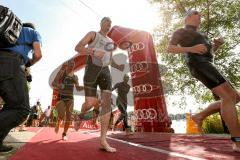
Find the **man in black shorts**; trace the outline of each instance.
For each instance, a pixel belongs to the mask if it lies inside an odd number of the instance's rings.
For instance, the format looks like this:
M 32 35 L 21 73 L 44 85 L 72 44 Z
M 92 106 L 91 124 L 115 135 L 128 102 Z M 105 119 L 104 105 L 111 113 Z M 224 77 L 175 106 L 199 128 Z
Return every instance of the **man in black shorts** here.
M 123 119 L 124 124 L 125 132 L 126 130 L 126 135 L 129 135 L 130 133 L 130 125 L 129 127 L 128 122 L 127 105 L 127 95 L 129 91 L 130 87 L 129 83 L 128 85 L 129 77 L 126 73 L 123 78 L 123 81 L 116 84 L 114 86 L 112 90 L 118 89 L 117 90 L 118 96 L 117 95 L 116 103 L 118 107 L 119 111 L 120 109 L 121 114 L 117 120 L 114 125 L 114 129 L 118 124 L 118 123 L 122 121 Z
M 240 127 L 238 122 L 237 113 L 235 105 L 239 102 L 240 98 L 239 94 L 221 74 L 216 68 L 212 62 L 213 58 L 212 51 L 215 51 L 224 43 L 222 38 L 215 39 L 213 45 L 210 43 L 206 35 L 198 31 L 199 27 L 201 23 L 201 16 L 199 12 L 195 11 L 188 11 L 185 18 L 185 28 L 181 28 L 174 32 L 172 36 L 168 47 L 168 51 L 174 53 L 185 53 L 185 60 L 188 67 L 192 76 L 199 80 L 215 94 L 219 96 L 220 100 L 210 104 L 205 110 L 191 117 L 197 124 L 201 131 L 202 122 L 206 117 L 214 113 L 221 111 L 222 116 L 227 125 L 231 135 L 234 142 L 233 150 L 240 151 L 240 145 L 239 141 L 240 133 Z
M 112 58 L 112 50 L 114 47 L 113 41 L 106 35 L 110 31 L 111 25 L 111 21 L 109 17 L 104 17 L 100 24 L 101 28 L 99 32 L 92 31 L 86 34 L 84 38 L 79 42 L 75 48 L 76 51 L 80 53 L 86 53 L 89 55 L 87 60 L 87 64 L 85 69 L 84 80 L 85 102 L 82 106 L 86 110 L 95 106 L 99 105 L 100 101 L 96 98 L 97 90 L 97 85 L 101 90 L 101 135 L 100 142 L 101 148 L 109 152 L 116 152 L 116 149 L 112 147 L 107 143 L 106 136 L 108 128 L 111 111 L 111 91 L 112 83 L 110 71 L 108 66 L 110 65 L 118 70 L 123 71 L 125 65 L 119 65 L 114 62 Z M 76 121 L 77 125 L 74 125 L 79 127 L 78 121 Z M 76 126 L 76 131 L 78 128 Z M 78 118 L 81 119 L 81 116 Z

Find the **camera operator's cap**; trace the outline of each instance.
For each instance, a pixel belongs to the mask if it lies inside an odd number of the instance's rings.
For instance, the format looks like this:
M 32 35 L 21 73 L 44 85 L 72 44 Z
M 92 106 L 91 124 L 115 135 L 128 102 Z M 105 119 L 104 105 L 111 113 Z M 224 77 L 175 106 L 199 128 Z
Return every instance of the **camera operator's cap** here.
M 185 16 L 185 18 L 190 16 L 199 14 L 200 13 L 196 10 L 188 10 L 185 14 L 184 18 Z

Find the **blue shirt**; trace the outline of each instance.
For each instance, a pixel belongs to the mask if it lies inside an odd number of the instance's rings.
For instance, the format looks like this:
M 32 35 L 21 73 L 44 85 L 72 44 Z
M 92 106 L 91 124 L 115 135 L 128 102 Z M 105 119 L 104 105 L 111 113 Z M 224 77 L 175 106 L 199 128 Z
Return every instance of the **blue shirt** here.
M 20 35 L 17 41 L 18 44 L 13 47 L 9 48 L 5 48 L 11 52 L 22 55 L 23 59 L 24 59 L 24 63 L 27 63 L 29 60 L 29 56 L 28 58 L 29 53 L 33 50 L 33 45 L 32 47 L 33 42 L 40 42 L 41 44 L 41 37 L 39 33 L 31 28 L 27 27 L 23 27 L 21 31 Z M 30 44 L 31 45 L 26 45 L 26 44 Z

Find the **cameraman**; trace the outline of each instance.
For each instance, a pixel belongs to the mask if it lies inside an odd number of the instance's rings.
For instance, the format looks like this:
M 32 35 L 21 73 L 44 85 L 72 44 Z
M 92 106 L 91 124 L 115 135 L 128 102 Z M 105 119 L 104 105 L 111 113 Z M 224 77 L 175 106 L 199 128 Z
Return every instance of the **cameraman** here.
M 10 48 L 0 48 L 0 65 L 1 63 L 0 72 L 0 95 L 5 103 L 3 108 L 0 112 L 0 153 L 6 153 L 11 151 L 14 147 L 3 145 L 3 141 L 11 129 L 17 126 L 23 122 L 27 117 L 30 111 L 29 103 L 29 99 L 26 76 L 24 72 L 26 67 L 24 66 L 29 67 L 33 65 L 40 60 L 42 56 L 41 45 L 41 37 L 39 33 L 35 29 L 34 25 L 31 23 L 24 23 L 19 37 L 16 45 Z M 32 52 L 32 59 L 29 59 L 28 54 Z

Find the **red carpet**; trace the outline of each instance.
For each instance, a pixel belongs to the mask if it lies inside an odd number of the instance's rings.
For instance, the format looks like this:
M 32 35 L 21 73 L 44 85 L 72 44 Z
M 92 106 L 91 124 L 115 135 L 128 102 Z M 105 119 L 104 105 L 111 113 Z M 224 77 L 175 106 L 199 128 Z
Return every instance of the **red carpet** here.
M 206 136 L 188 135 L 178 134 L 174 134 L 152 133 L 148 133 L 140 134 L 142 133 L 138 133 L 130 137 L 127 137 L 123 135 L 113 135 L 112 137 L 126 141 L 144 145 L 144 146 L 148 146 L 156 148 L 160 148 L 169 151 L 180 153 L 186 155 L 190 155 L 196 157 L 200 157 L 206 159 L 213 159 L 220 160 L 218 159 L 231 160 L 235 160 L 239 159 L 240 160 L 240 153 L 233 152 L 232 149 L 232 144 L 229 138 L 221 138 Z
M 32 140 L 20 149 L 15 155 L 10 158 L 10 160 L 164 160 L 168 159 L 171 160 L 194 159 L 225 159 L 227 160 L 240 159 L 240 155 L 231 151 L 231 145 L 230 140 L 222 138 L 205 137 L 197 136 L 187 136 L 172 134 L 150 133 L 136 133 L 135 135 L 127 137 L 121 134 L 111 135 L 111 139 L 108 141 L 115 147 L 119 150 L 115 153 L 109 153 L 99 150 L 99 133 L 94 131 L 86 132 L 82 131 L 78 132 L 70 131 L 68 135 L 69 141 L 61 141 L 61 131 L 57 136 L 54 132 L 54 128 L 43 128 Z M 133 143 L 126 144 L 130 142 Z

